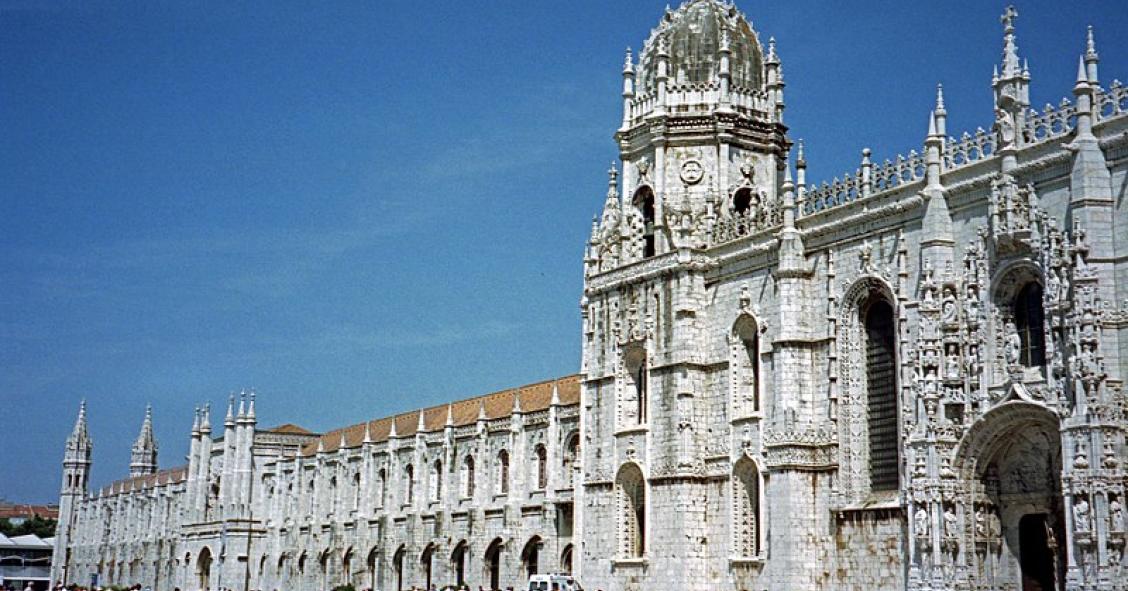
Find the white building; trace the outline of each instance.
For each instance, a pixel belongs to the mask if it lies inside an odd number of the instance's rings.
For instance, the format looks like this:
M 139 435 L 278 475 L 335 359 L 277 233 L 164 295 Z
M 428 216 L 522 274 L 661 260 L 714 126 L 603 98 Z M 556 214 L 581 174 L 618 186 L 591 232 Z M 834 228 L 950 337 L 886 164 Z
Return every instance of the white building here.
M 1071 99 L 1041 113 L 1030 108 L 1028 71 L 1017 47 L 1014 9 L 1003 14 L 1003 56 L 993 79 L 992 130 L 950 135 L 940 92 L 917 150 L 879 162 L 864 150 L 857 172 L 832 183 L 808 184 L 803 156 L 785 127 L 781 59 L 734 6 L 715 0 L 692 0 L 664 14 L 637 57 L 623 64 L 622 175 L 612 168 L 604 212 L 594 224 L 584 263 L 581 375 L 366 423 L 318 436 L 296 429 L 257 430 L 253 402 L 229 409 L 222 438 L 213 442 L 208 411 L 197 416 L 188 467 L 153 474 L 155 446 L 144 431 L 134 451 L 133 477 L 92 496 L 85 491 L 90 448 L 82 417 L 67 448 L 55 577 L 82 581 L 96 570 L 107 581 L 152 584 L 155 588 L 322 589 L 347 581 L 384 590 L 418 586 L 519 587 L 531 570 L 572 570 L 588 589 L 858 589 L 1128 589 L 1125 503 L 1128 403 L 1122 388 L 1128 365 L 1128 260 L 1128 89 L 1101 83 L 1094 37 L 1078 40 L 1079 64 Z

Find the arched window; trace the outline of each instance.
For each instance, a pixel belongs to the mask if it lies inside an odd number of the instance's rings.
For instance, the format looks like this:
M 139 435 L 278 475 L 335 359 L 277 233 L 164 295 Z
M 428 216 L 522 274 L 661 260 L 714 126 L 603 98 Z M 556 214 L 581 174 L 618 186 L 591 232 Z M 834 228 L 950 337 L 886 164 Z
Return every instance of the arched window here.
M 414 481 L 414 472 L 412 464 L 407 464 L 404 470 L 404 477 L 405 481 L 404 486 L 405 490 L 404 503 L 408 505 L 413 503 Z
M 387 482 L 386 481 L 387 473 L 385 468 L 381 468 L 378 473 L 378 500 L 381 507 L 384 505 L 386 497 Z
M 475 471 L 474 460 L 471 455 L 467 455 L 464 459 L 462 464 L 460 481 L 462 487 L 461 491 L 464 498 L 472 498 L 474 494 L 475 481 L 474 483 Z
M 645 484 L 642 474 L 636 464 L 626 464 L 620 469 L 616 482 L 616 499 L 618 507 L 619 555 L 625 558 L 642 558 L 645 553 L 646 510 L 645 503 Z
M 648 375 L 646 352 L 641 346 L 633 346 L 626 352 L 624 361 L 629 383 L 625 386 L 624 390 L 628 400 L 624 409 L 628 415 L 633 416 L 634 421 L 624 420 L 624 427 L 632 423 L 643 424 L 647 423 Z
M 358 472 L 353 475 L 352 483 L 353 489 L 353 493 L 352 510 L 360 510 L 361 494 L 361 474 Z
M 733 488 L 733 522 L 732 526 L 734 550 L 737 556 L 749 558 L 759 556 L 759 530 L 760 526 L 759 477 L 756 465 L 745 456 L 734 465 L 732 484 Z
M 330 477 L 329 488 L 330 488 L 329 495 L 329 514 L 337 514 L 337 509 L 338 493 L 337 480 L 336 476 Z
M 578 433 L 572 433 L 566 441 L 563 457 L 563 464 L 565 487 L 572 488 L 573 469 L 578 459 L 579 449 L 579 437 Z
M 651 257 L 656 254 L 655 237 L 655 202 L 653 190 L 646 186 L 642 186 L 635 194 L 632 200 L 633 205 L 638 209 L 642 216 L 644 225 L 643 236 L 644 240 L 643 251 L 643 257 Z
M 498 455 L 498 488 L 499 494 L 508 494 L 509 490 L 509 453 L 505 450 L 501 450 Z
M 542 444 L 537 445 L 535 450 L 536 462 L 536 480 L 538 489 L 543 489 L 547 487 L 547 452 L 545 446 Z
M 1029 367 L 1038 367 L 1046 365 L 1044 322 L 1043 291 L 1042 286 L 1034 281 L 1025 285 L 1018 294 L 1013 305 L 1015 326 L 1021 339 L 1020 364 Z
M 746 187 L 738 190 L 733 196 L 733 210 L 738 214 L 744 214 L 748 212 L 750 208 L 752 199 L 752 193 L 751 189 Z
M 442 491 L 442 465 L 441 460 L 436 460 L 433 465 L 431 479 L 431 501 L 438 501 L 441 499 Z
M 897 381 L 894 319 L 892 306 L 883 298 L 871 295 L 871 300 L 863 308 L 866 342 L 866 371 L 871 491 L 896 490 L 899 486 L 899 441 L 897 419 Z
M 757 324 L 751 316 L 742 315 L 733 328 L 734 381 L 733 404 L 733 417 L 741 417 L 750 415 L 760 410 L 760 391 L 759 332 Z

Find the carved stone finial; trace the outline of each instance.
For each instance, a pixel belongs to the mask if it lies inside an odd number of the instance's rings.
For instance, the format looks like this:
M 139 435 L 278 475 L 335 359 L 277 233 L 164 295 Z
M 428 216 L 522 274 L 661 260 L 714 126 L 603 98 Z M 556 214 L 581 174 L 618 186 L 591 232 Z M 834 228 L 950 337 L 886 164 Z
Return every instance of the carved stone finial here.
M 936 105 L 935 110 L 936 114 L 941 115 L 946 114 L 943 93 L 943 88 L 942 84 L 938 83 L 937 86 L 936 101 Z

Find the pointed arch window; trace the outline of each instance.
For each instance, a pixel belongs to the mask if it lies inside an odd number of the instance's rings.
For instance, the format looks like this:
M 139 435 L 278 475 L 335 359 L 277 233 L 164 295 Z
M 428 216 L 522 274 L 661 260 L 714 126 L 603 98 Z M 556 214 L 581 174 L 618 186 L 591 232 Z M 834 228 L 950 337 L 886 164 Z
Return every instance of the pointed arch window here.
M 747 416 L 760 411 L 760 392 L 761 388 L 759 354 L 760 343 L 758 325 L 751 316 L 743 315 L 736 323 L 733 330 L 734 378 L 733 404 L 735 417 Z
M 545 446 L 542 444 L 538 444 L 535 450 L 536 462 L 536 478 L 537 488 L 544 490 L 547 486 L 547 452 Z
M 899 486 L 899 448 L 897 398 L 897 372 L 893 307 L 881 296 L 871 296 L 870 302 L 863 308 L 865 332 L 866 371 L 871 491 L 896 490 Z
M 646 351 L 640 346 L 632 346 L 625 354 L 625 366 L 628 382 L 624 388 L 625 403 L 623 407 L 624 415 L 624 427 L 634 424 L 641 425 L 647 423 L 648 413 L 647 405 L 648 397 L 648 372 Z
M 1040 367 L 1046 365 L 1044 322 L 1043 291 L 1042 286 L 1036 282 L 1029 282 L 1021 289 L 1015 299 L 1013 307 L 1014 313 L 1014 322 L 1021 341 L 1020 362 L 1023 366 L 1032 367 Z
M 647 186 L 643 186 L 636 191 L 632 200 L 634 207 L 638 209 L 642 216 L 643 224 L 643 257 L 652 257 L 656 254 L 655 235 L 655 200 L 653 191 Z
M 733 474 L 733 522 L 734 548 L 737 556 L 750 558 L 760 555 L 760 526 L 761 522 L 759 495 L 759 474 L 756 465 L 745 456 L 735 464 Z
M 501 450 L 498 455 L 498 488 L 499 494 L 508 494 L 509 490 L 509 453 L 505 450 Z
M 467 455 L 463 461 L 461 478 L 462 488 L 462 496 L 465 498 L 472 498 L 474 494 L 475 483 L 474 481 L 475 463 L 472 455 Z
M 441 499 L 442 491 L 442 464 L 441 460 L 436 460 L 433 465 L 431 477 L 431 494 L 430 496 L 432 501 L 438 501 Z
M 404 470 L 405 489 L 404 504 L 409 505 L 413 503 L 414 481 L 414 470 L 412 464 L 407 464 Z
M 637 465 L 627 464 L 622 467 L 616 480 L 617 519 L 620 556 L 626 558 L 642 558 L 645 554 L 646 511 L 645 483 L 641 472 Z
M 378 500 L 381 507 L 385 504 L 387 485 L 387 472 L 385 468 L 381 468 L 378 473 Z

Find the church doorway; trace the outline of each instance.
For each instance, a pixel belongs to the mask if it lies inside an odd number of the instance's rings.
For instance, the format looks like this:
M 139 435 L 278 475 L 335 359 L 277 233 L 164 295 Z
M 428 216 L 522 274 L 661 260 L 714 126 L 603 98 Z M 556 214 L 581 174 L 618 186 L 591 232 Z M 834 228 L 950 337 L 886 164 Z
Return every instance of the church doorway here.
M 1049 515 L 1042 513 L 1024 515 L 1019 521 L 1019 549 L 1023 591 L 1051 591 L 1055 589 L 1055 565 L 1057 558 L 1055 554 L 1057 534 L 1051 531 L 1056 525 L 1049 521 Z
M 988 411 L 969 431 L 961 445 L 958 459 L 965 477 L 974 478 L 974 559 L 980 580 L 990 581 L 993 585 L 1030 591 L 1055 591 L 1063 589 L 1066 566 L 1064 508 L 1060 476 L 1062 469 L 1061 436 L 1057 417 L 1043 407 L 1026 402 L 1012 401 Z

